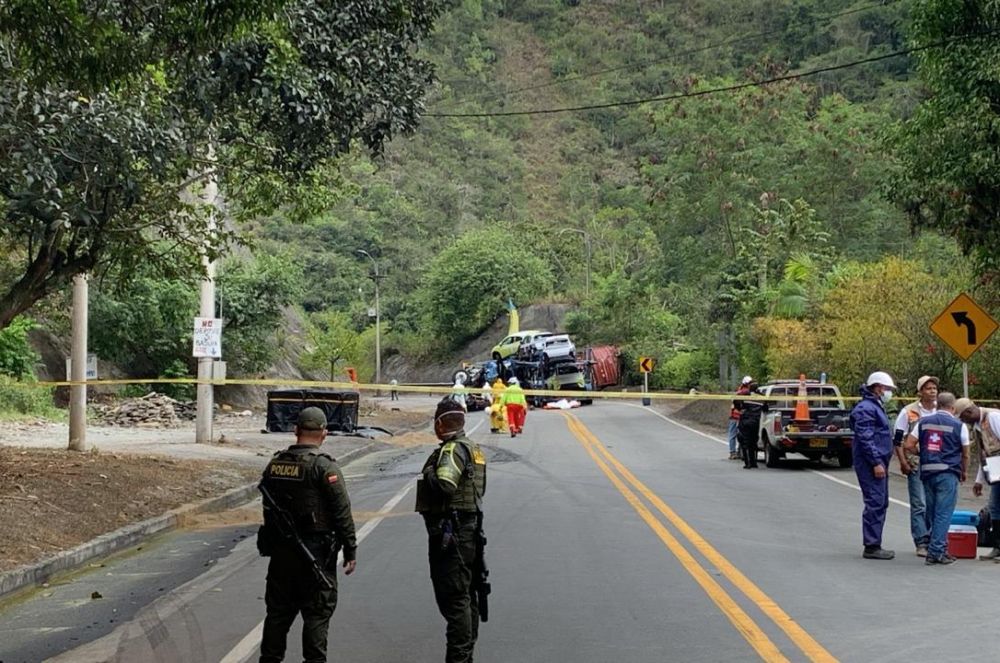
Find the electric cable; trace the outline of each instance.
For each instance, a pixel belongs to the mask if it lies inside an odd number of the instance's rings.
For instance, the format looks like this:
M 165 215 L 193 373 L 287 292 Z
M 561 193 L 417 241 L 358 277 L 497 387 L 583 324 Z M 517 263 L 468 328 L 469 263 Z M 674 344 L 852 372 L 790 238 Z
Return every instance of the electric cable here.
M 950 45 L 958 41 L 998 34 L 997 30 L 955 36 L 945 40 L 839 64 L 816 68 L 808 71 L 726 86 L 662 96 L 586 105 L 554 108 L 513 111 L 490 111 L 463 113 L 426 113 L 423 117 L 448 118 L 478 118 L 523 116 L 577 112 L 629 106 L 706 96 L 719 93 L 736 91 L 814 76 L 819 74 L 846 69 Z
M 630 63 L 569 76 L 553 81 L 531 85 L 507 91 L 493 90 L 484 91 L 485 97 L 482 101 L 506 98 L 523 92 L 536 90 L 631 69 L 640 69 L 676 58 L 695 54 L 778 34 L 786 34 L 791 32 L 797 27 L 804 26 L 808 23 L 814 25 L 821 23 L 826 24 L 838 18 L 892 5 L 901 0 L 886 0 L 832 14 L 818 16 L 806 21 L 788 25 L 780 29 L 775 29 L 742 35 L 689 50 L 672 52 L 662 56 L 637 62 Z M 475 99 L 463 98 L 450 99 L 449 102 L 471 101 Z M 465 79 L 470 83 L 474 79 Z

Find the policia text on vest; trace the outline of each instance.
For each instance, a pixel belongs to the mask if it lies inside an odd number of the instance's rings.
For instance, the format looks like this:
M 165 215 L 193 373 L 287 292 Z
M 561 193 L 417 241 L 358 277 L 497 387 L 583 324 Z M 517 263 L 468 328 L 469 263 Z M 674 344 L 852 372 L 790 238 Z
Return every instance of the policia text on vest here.
M 265 588 L 266 615 L 261 640 L 260 663 L 278 663 L 284 659 L 288 631 L 297 615 L 303 616 L 302 651 L 305 662 L 326 661 L 329 624 L 337 603 L 337 579 L 336 564 L 338 549 L 343 551 L 345 574 L 351 574 L 355 568 L 357 542 L 350 502 L 341 470 L 332 457 L 317 450 L 326 437 L 326 418 L 322 410 L 311 406 L 300 412 L 295 430 L 297 443 L 275 454 L 264 471 L 260 486 L 264 507 L 264 524 L 258 535 L 258 548 L 261 554 L 270 557 Z

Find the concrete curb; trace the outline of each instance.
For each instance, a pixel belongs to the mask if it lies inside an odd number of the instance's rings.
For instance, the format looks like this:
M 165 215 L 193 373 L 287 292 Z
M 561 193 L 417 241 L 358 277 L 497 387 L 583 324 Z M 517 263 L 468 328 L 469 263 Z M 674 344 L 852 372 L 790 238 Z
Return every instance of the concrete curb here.
M 58 553 L 39 562 L 0 573 L 0 599 L 25 588 L 38 586 L 48 581 L 55 574 L 77 568 L 91 560 L 115 553 L 141 542 L 155 535 L 169 531 L 184 523 L 186 518 L 196 515 L 229 509 L 249 502 L 256 498 L 258 481 L 254 481 L 230 490 L 220 495 L 173 509 L 160 516 L 129 525 L 100 536 L 75 548 Z M 362 455 L 377 443 L 373 442 L 343 454 L 338 459 L 338 463 L 344 464 Z

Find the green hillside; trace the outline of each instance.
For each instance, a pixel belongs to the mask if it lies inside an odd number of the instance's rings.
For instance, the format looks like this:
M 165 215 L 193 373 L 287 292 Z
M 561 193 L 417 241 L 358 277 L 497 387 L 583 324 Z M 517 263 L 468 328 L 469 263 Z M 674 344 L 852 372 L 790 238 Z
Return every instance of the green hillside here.
M 930 370 L 954 381 L 960 366 L 927 329 L 927 323 L 957 292 L 987 283 L 982 260 L 966 259 L 951 236 L 947 206 L 962 207 L 962 186 L 945 187 L 949 174 L 928 174 L 919 189 L 920 167 L 899 158 L 893 146 L 906 143 L 898 128 L 931 94 L 916 68 L 932 51 L 897 52 L 993 20 L 1000 12 L 986 1 L 974 16 L 950 16 L 929 0 L 745 0 L 458 0 L 437 21 L 418 53 L 436 68 L 416 133 L 393 138 L 379 158 L 354 148 L 322 173 L 320 197 L 286 201 L 282 211 L 243 223 L 256 259 L 230 258 L 222 264 L 221 295 L 232 375 L 264 372 L 289 346 L 277 320 L 284 304 L 304 309 L 307 352 L 294 360 L 317 374 L 349 360 L 369 379 L 373 360 L 371 261 L 356 252 L 363 248 L 379 263 L 384 357 L 400 353 L 416 361 L 440 357 L 474 337 L 503 313 L 504 304 L 556 301 L 574 305 L 566 325 L 580 343 L 609 342 L 621 345 L 629 356 L 657 356 L 656 388 L 727 387 L 742 373 L 766 376 L 827 372 L 831 378 L 850 383 L 874 368 L 890 370 L 906 384 Z M 184 346 L 119 336 L 128 323 L 179 335 L 196 301 L 156 274 L 137 271 L 129 285 L 101 288 L 92 333 L 109 353 L 147 374 L 184 373 Z M 973 361 L 974 379 L 988 392 L 1000 394 L 1000 375 L 989 347 Z M 986 70 L 997 52 L 969 41 L 946 51 L 952 66 L 976 47 Z M 254 206 L 230 186 L 229 203 L 242 219 Z M 996 306 L 995 287 L 977 291 L 988 308 Z M 138 299 L 149 310 L 138 314 L 120 304 Z M 981 163 L 984 172 L 997 151 L 990 144 Z M 965 249 L 975 250 L 975 242 L 958 233 Z
M 415 352 L 463 342 L 499 314 L 508 295 L 521 302 L 550 298 L 580 303 L 570 328 L 586 340 L 614 342 L 661 359 L 662 386 L 710 385 L 719 381 L 719 353 L 725 355 L 731 371 L 772 373 L 753 320 L 791 305 L 783 314 L 796 320 L 816 313 L 817 301 L 795 300 L 802 286 L 784 274 L 791 260 L 818 289 L 827 288 L 832 270 L 852 261 L 873 262 L 889 254 L 950 265 L 956 254 L 950 241 L 911 234 L 903 212 L 882 195 L 886 172 L 894 167 L 881 142 L 883 131 L 912 108 L 921 95 L 907 56 L 776 84 L 688 99 L 551 114 L 457 118 L 434 114 L 491 113 L 598 105 L 710 89 L 869 58 L 904 47 L 907 3 L 801 2 L 465 2 L 441 19 L 425 50 L 436 65 L 439 82 L 428 100 L 428 114 L 416 136 L 394 142 L 382 163 L 355 161 L 344 165 L 354 189 L 332 211 L 295 228 L 275 220 L 265 226 L 265 236 L 285 244 L 309 245 L 307 309 L 349 309 L 359 323 L 370 300 L 357 294 L 368 266 L 351 253 L 361 247 L 379 257 L 387 277 L 382 288 L 383 311 L 393 330 L 388 351 Z M 587 239 L 591 249 L 589 298 L 587 294 Z M 464 250 L 441 254 L 461 238 Z M 542 279 L 522 278 L 537 270 Z

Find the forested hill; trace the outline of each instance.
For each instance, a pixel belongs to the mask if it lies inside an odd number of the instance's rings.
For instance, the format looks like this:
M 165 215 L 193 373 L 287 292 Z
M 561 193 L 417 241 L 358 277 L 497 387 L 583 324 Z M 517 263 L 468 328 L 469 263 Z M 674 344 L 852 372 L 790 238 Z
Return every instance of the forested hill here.
M 920 97 L 906 56 L 771 85 L 687 99 L 551 114 L 454 118 L 434 114 L 489 113 L 591 106 L 699 91 L 852 62 L 903 49 L 907 2 L 725 1 L 675 2 L 466 0 L 440 21 L 426 51 L 436 64 L 439 82 L 428 102 L 429 115 L 415 137 L 394 142 L 384 164 L 353 163 L 349 178 L 358 188 L 329 214 L 302 227 L 270 226 L 274 239 L 313 238 L 309 308 L 360 308 L 357 286 L 369 266 L 351 253 L 362 246 L 384 261 L 383 310 L 404 350 L 462 341 L 499 314 L 508 295 L 525 302 L 541 298 L 568 299 L 581 304 L 572 329 L 595 340 L 612 341 L 664 358 L 664 382 L 677 386 L 717 381 L 719 337 L 738 370 L 769 370 L 749 337 L 752 321 L 780 304 L 805 309 L 805 285 L 782 280 L 792 259 L 802 280 L 818 280 L 845 260 L 874 261 L 889 253 L 914 258 L 951 254 L 947 243 L 930 240 L 914 244 L 903 214 L 879 193 L 888 163 L 879 142 L 880 133 Z M 587 239 L 591 249 L 591 293 L 587 299 Z
M 258 251 L 279 254 L 264 270 L 284 277 L 301 270 L 304 277 L 287 288 L 309 315 L 315 352 L 303 361 L 317 369 L 344 358 L 363 367 L 372 366 L 371 262 L 355 252 L 364 248 L 379 264 L 384 354 L 440 355 L 478 333 L 502 313 L 505 302 L 565 301 L 576 305 L 566 324 L 581 341 L 615 342 L 632 354 L 654 355 L 661 360 L 654 381 L 658 387 L 718 386 L 747 371 L 762 376 L 825 371 L 834 378 L 852 382 L 874 362 L 908 380 L 929 370 L 952 376 L 957 366 L 926 331 L 927 320 L 973 277 L 952 240 L 927 232 L 913 234 L 901 208 L 884 194 L 898 166 L 887 148 L 886 135 L 925 97 L 910 56 L 881 57 L 907 48 L 912 0 L 869 2 L 829 0 L 458 0 L 421 48 L 437 72 L 417 134 L 394 139 L 379 161 L 356 155 L 344 159 L 328 205 L 302 221 L 278 216 L 255 223 Z M 247 353 L 244 368 L 259 371 L 267 358 Z M 254 270 L 232 268 L 242 278 Z M 777 78 L 782 82 L 741 86 Z

